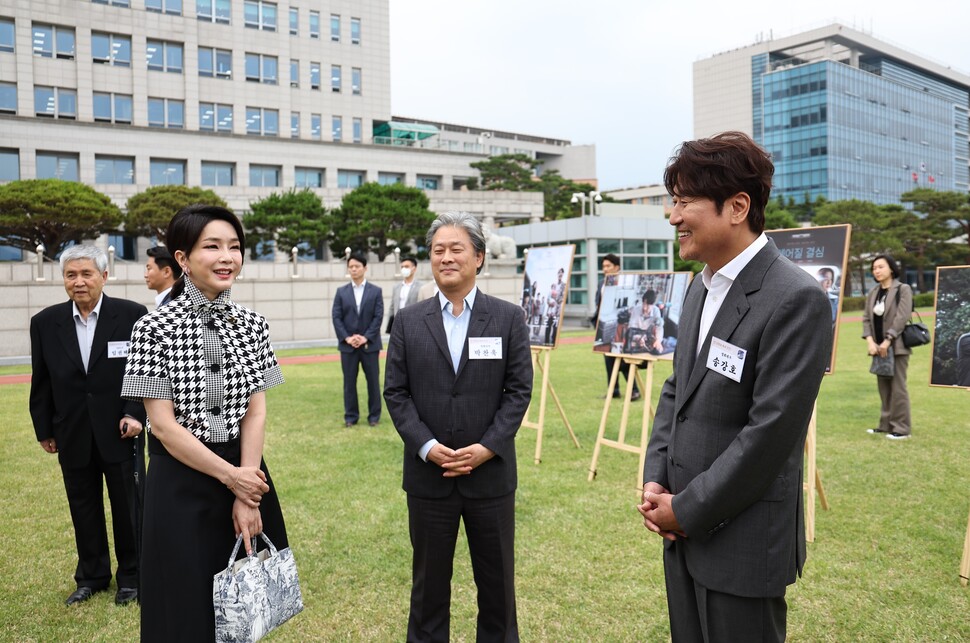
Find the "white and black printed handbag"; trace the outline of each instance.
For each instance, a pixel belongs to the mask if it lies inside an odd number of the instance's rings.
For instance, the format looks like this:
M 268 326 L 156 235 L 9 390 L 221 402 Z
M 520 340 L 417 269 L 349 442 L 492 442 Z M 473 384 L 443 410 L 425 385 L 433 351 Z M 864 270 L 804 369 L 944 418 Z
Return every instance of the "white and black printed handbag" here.
M 213 601 L 215 616 L 215 638 L 217 642 L 255 642 L 304 609 L 296 564 L 290 547 L 278 550 L 264 533 L 260 535 L 269 548 L 256 552 L 256 538 L 252 539 L 253 554 L 237 561 L 236 557 L 242 542 L 242 536 L 238 537 L 229 559 L 227 568 L 213 576 Z

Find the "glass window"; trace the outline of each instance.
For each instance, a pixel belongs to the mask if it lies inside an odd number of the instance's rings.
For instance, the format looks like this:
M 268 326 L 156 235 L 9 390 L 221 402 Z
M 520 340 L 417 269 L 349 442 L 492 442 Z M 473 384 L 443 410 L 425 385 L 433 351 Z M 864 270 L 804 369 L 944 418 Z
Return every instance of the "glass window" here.
M 601 256 L 610 253 L 620 255 L 620 241 L 617 239 L 600 239 L 598 242 L 598 251 Z M 625 269 L 625 266 L 621 267 Z
M 299 11 L 297 7 L 291 7 L 289 10 L 289 33 L 292 35 L 298 35 L 299 29 Z
M 250 165 L 250 185 L 261 187 L 279 187 L 281 168 L 278 166 L 256 165 Z
M 226 163 L 202 161 L 201 166 L 201 184 L 204 186 L 231 186 L 235 185 L 234 181 L 235 167 L 235 163 Z
M 41 116 L 72 119 L 76 118 L 77 102 L 75 89 L 35 86 L 34 92 L 35 100 L 35 115 Z
M 649 270 L 667 270 L 668 268 L 667 257 L 662 257 L 652 256 L 648 257 L 647 264 Z
M 642 240 L 627 239 L 623 241 L 623 252 L 626 254 L 644 254 L 645 242 Z
M 228 105 L 211 103 L 200 103 L 200 130 L 207 131 L 232 132 L 232 126 L 233 116 L 232 107 Z
M 15 24 L 14 20 L 7 18 L 0 18 L 0 52 L 13 52 L 15 49 Z
M 152 185 L 185 185 L 185 166 L 186 162 L 184 160 L 164 159 L 156 159 L 154 158 L 150 160 L 150 181 Z
M 353 143 L 358 143 L 358 144 L 362 142 L 362 119 L 358 118 L 354 118 L 352 122 L 352 129 Z
M 73 28 L 35 23 L 32 26 L 32 33 L 33 51 L 35 55 L 49 58 L 54 57 L 65 59 L 75 59 L 75 32 Z
M 244 5 L 245 27 L 259 29 L 270 31 L 275 31 L 277 24 L 277 6 L 275 3 L 265 2 L 262 0 L 246 0 Z
M 309 32 L 311 38 L 320 38 L 320 15 L 319 11 L 309 11 Z
M 291 138 L 299 138 L 300 134 L 300 114 L 297 112 L 291 112 L 291 116 L 290 131 Z
M 182 65 L 183 51 L 182 44 L 177 43 L 153 40 L 148 40 L 146 44 L 146 57 L 149 70 L 165 71 L 175 73 L 182 73 Z
M 332 116 L 332 140 L 335 142 L 340 142 L 342 139 L 342 116 Z
M 123 7 L 130 7 L 130 0 L 92 0 L 93 4 L 94 3 Z
M 381 185 L 389 185 L 402 184 L 404 181 L 404 175 L 399 173 L 379 172 L 378 175 L 378 183 Z
M 645 270 L 645 261 L 643 256 L 626 256 L 621 259 L 624 270 L 631 271 L 641 271 Z
M 130 67 L 131 57 L 131 40 L 129 36 L 114 34 L 92 32 L 92 56 L 95 63 L 126 67 Z
M 259 54 L 246 53 L 246 80 L 252 82 L 261 82 L 265 84 L 277 84 L 278 72 L 278 66 L 277 57 Z
M 231 0 L 196 0 L 197 14 L 198 20 L 229 24 L 231 17 Z
M 19 165 L 19 151 L 15 149 L 0 149 L 0 181 L 10 181 L 19 180 L 20 176 Z
M 292 59 L 290 61 L 290 87 L 299 87 L 299 77 L 300 79 L 299 67 L 300 65 L 298 60 Z
M 16 113 L 17 107 L 17 87 L 15 83 L 0 82 L 0 112 L 7 113 Z
M 314 140 L 321 140 L 322 136 L 322 118 L 320 114 L 311 114 L 311 138 Z
M 350 21 L 351 27 L 351 43 L 355 45 L 360 45 L 360 30 L 360 19 L 352 17 Z
M 173 15 L 181 15 L 182 11 L 182 0 L 145 0 L 145 7 L 147 11 L 162 12 Z
M 134 184 L 134 157 L 95 155 L 95 183 L 100 184 Z
M 132 123 L 132 97 L 129 95 L 93 92 L 94 121 L 122 123 Z
M 657 240 L 649 240 L 647 243 L 647 252 L 650 254 L 662 254 L 666 255 L 668 251 L 667 245 L 668 243 L 667 241 Z
M 311 89 L 319 90 L 321 85 L 321 65 L 317 62 L 310 62 L 310 77 Z
M 416 187 L 426 190 L 437 190 L 442 177 L 425 175 L 418 175 L 416 178 Z
M 360 68 L 352 68 L 352 93 L 355 95 L 361 95 L 361 76 L 362 72 Z
M 331 76 L 331 86 L 333 92 L 341 92 L 341 65 L 332 65 Z
M 246 130 L 247 134 L 251 134 L 269 136 L 277 136 L 279 132 L 278 110 L 250 107 L 246 107 Z
M 230 50 L 218 49 L 207 47 L 199 47 L 198 51 L 199 55 L 199 75 L 206 77 L 215 77 L 223 79 L 230 79 L 232 75 L 232 53 Z
M 36 156 L 37 168 L 37 178 L 42 179 L 54 178 L 69 181 L 78 181 L 79 173 L 79 162 L 77 154 L 73 154 L 58 152 L 38 152 Z
M 319 188 L 323 187 L 324 170 L 316 168 L 295 167 L 295 183 L 296 187 L 309 188 Z
M 330 21 L 330 27 L 331 41 L 336 42 L 340 42 L 340 16 L 335 14 L 331 14 Z
M 363 171 L 347 170 L 338 170 L 338 188 L 354 188 L 358 187 L 364 183 L 365 174 Z
M 182 100 L 158 98 L 148 98 L 148 119 L 150 127 L 165 127 L 175 129 L 180 129 L 184 127 L 184 103 Z

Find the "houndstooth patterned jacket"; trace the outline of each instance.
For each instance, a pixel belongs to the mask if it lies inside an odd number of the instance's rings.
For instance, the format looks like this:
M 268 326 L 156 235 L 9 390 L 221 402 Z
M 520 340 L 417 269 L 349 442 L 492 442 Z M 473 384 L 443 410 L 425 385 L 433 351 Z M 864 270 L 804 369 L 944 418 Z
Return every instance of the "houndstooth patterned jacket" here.
M 202 442 L 223 442 L 240 437 L 240 420 L 246 413 L 251 395 L 282 383 L 283 377 L 269 340 L 269 327 L 264 317 L 231 301 L 229 289 L 211 302 L 187 279 L 184 292 L 173 301 L 141 318 L 133 329 L 121 397 L 140 400 L 144 398 L 173 400 L 176 420 Z

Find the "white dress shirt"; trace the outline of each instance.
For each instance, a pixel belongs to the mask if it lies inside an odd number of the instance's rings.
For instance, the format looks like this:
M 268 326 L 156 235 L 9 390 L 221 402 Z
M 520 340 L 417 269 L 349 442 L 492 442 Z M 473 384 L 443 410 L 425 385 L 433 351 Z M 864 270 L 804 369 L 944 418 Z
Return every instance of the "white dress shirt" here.
M 76 304 L 72 302 L 74 320 L 78 343 L 85 372 L 87 372 L 89 364 L 91 350 L 103 299 L 103 294 L 94 308 L 88 315 L 86 319 L 82 316 Z
M 705 300 L 700 324 L 698 341 L 695 356 L 699 354 L 715 318 L 728 292 L 739 274 L 768 242 L 767 236 L 763 233 L 733 259 L 715 273 L 706 265 L 701 273 L 703 282 L 708 291 Z
M 355 300 L 356 308 L 359 315 L 360 311 L 361 303 L 366 283 L 366 279 L 363 279 L 359 285 L 356 284 L 352 281 L 351 283 Z

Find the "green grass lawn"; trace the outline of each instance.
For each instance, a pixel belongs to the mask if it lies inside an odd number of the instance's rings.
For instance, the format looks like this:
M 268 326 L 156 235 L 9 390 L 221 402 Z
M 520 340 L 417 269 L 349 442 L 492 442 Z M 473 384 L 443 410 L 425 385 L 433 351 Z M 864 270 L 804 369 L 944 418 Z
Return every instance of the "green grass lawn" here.
M 791 641 L 970 641 L 970 591 L 957 581 L 970 501 L 970 393 L 928 387 L 929 347 L 916 349 L 910 369 L 914 438 L 898 443 L 864 433 L 878 420 L 879 399 L 857 320 L 842 324 L 836 373 L 824 380 L 818 407 L 818 462 L 832 510 L 819 511 L 804 578 L 789 590 L 789 636 Z M 606 386 L 603 360 L 584 344 L 561 346 L 552 355 L 551 378 L 582 446 L 576 450 L 550 400 L 541 465 L 533 465 L 536 431 L 523 428 L 518 438 L 520 483 L 517 498 L 517 598 L 521 636 L 526 641 L 665 641 L 668 637 L 660 539 L 645 530 L 634 507 L 637 455 L 604 448 L 594 483 L 586 482 Z M 284 366 L 287 384 L 270 391 L 266 457 L 279 491 L 302 581 L 306 610 L 269 638 L 278 641 L 388 641 L 404 639 L 410 584 L 410 549 L 401 474 L 401 443 L 386 414 L 379 428 L 343 429 L 340 364 L 332 362 Z M 0 603 L 0 638 L 12 641 L 135 641 L 138 631 L 138 607 L 116 608 L 111 593 L 101 593 L 84 605 L 69 609 L 62 602 L 73 589 L 75 555 L 71 522 L 56 457 L 45 454 L 35 441 L 27 409 L 28 385 L 0 386 L 4 450 L 0 478 L 3 495 Z M 452 640 L 474 641 L 475 592 L 463 535 L 459 542 L 453 591 Z M 670 363 L 659 363 L 655 379 L 655 393 L 670 370 Z M 639 426 L 642 403 L 635 403 L 631 426 Z M 181 537 L 173 524 L 170 538 Z

